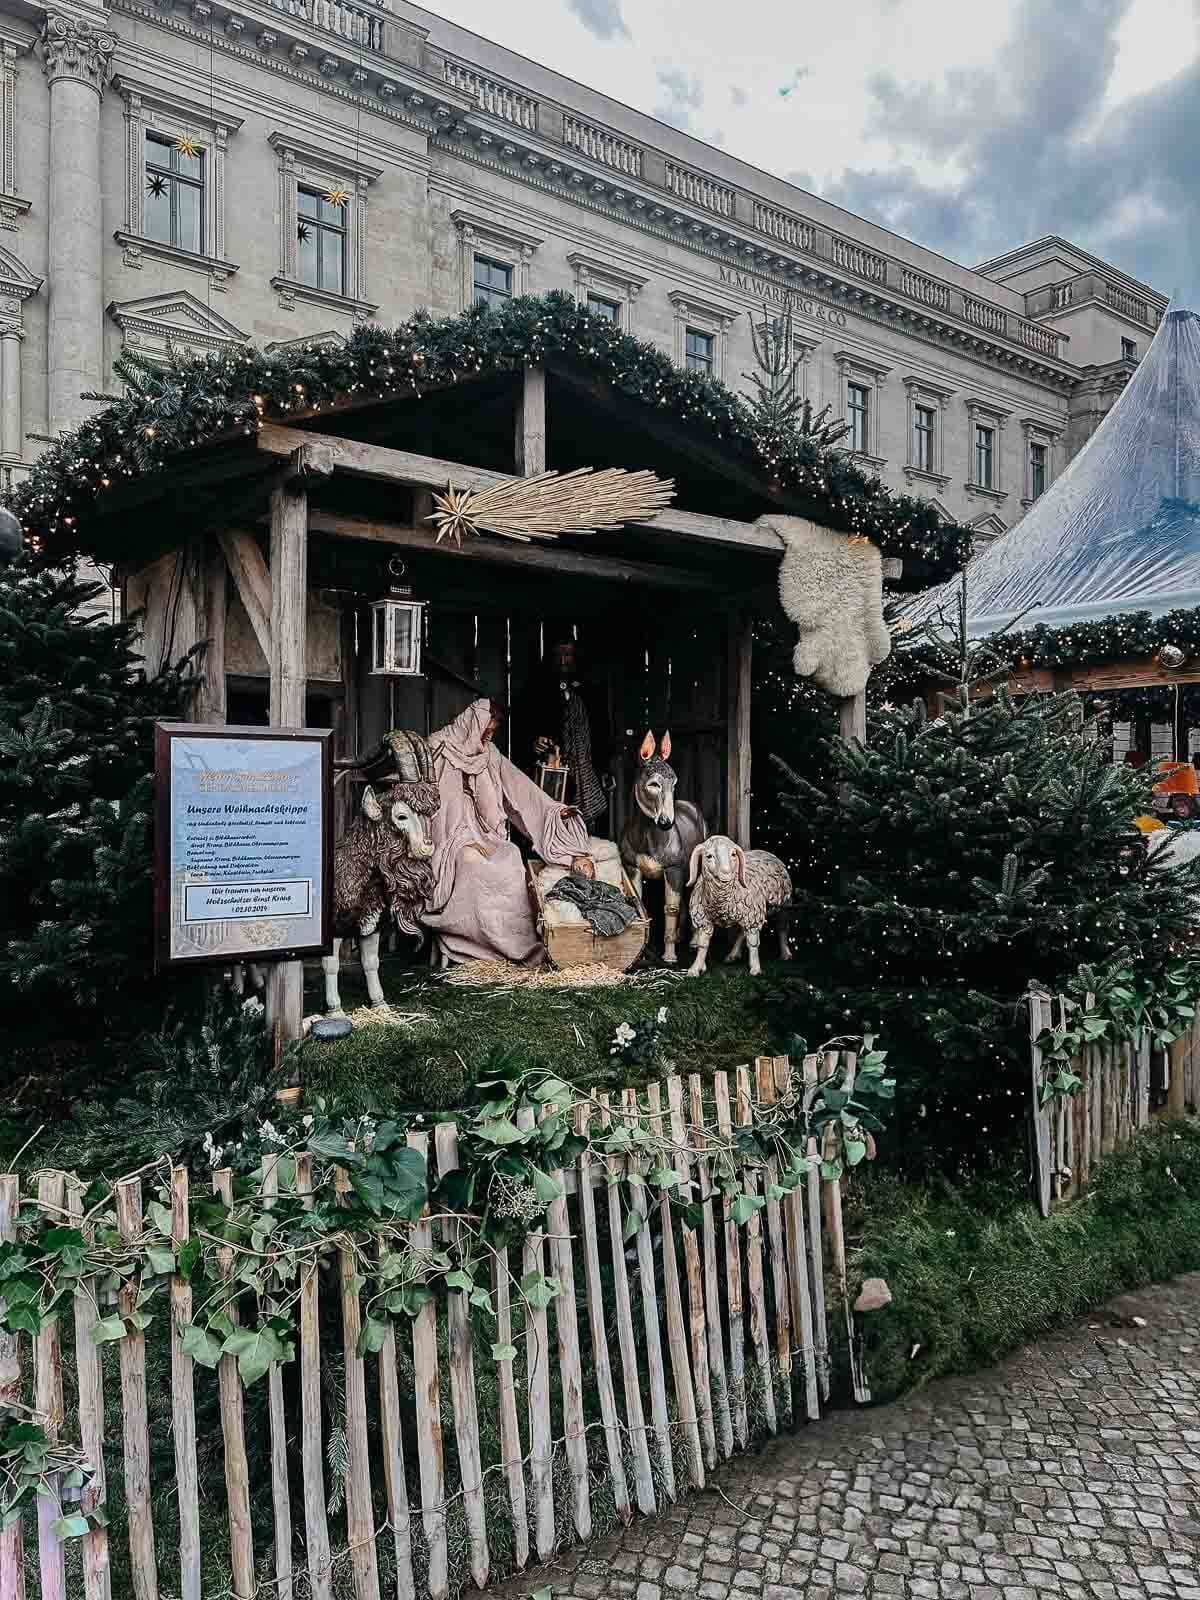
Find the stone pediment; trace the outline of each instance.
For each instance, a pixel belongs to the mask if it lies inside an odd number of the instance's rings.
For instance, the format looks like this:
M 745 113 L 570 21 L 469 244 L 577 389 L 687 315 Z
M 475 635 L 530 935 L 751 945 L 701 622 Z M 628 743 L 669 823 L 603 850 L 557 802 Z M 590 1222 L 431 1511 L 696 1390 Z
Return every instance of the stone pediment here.
M 326 330 L 314 334 L 297 336 L 285 339 L 270 341 L 263 347 L 268 354 L 291 350 L 310 348 L 342 348 L 346 342 L 345 335 L 337 330 Z
M 248 342 L 248 335 L 186 290 L 162 292 L 128 301 L 110 303 L 107 313 L 122 330 L 126 347 L 148 356 L 165 358 L 170 347 L 184 348 L 194 353 L 223 352 L 242 347 Z
M 0 297 L 22 301 L 37 292 L 42 286 L 44 280 L 31 272 L 17 256 L 0 246 Z
M 999 537 L 1007 531 L 1007 526 L 1000 516 L 994 513 L 990 513 L 970 523 L 972 530 L 983 540 L 990 541 Z

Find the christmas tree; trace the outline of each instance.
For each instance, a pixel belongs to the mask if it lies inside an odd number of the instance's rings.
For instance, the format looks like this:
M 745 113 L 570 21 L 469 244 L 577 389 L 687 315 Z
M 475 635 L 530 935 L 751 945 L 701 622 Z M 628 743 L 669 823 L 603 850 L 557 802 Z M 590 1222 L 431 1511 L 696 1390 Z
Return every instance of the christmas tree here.
M 1150 775 L 1112 766 L 1076 696 L 1014 698 L 1003 688 L 981 701 L 959 696 L 932 722 L 919 701 L 909 709 L 878 709 L 870 719 L 866 746 L 833 738 L 820 784 L 787 769 L 784 801 L 808 847 L 797 874 L 797 921 L 821 966 L 841 984 L 896 990 L 946 989 L 1018 996 L 1033 978 L 1052 988 L 1085 964 L 1107 966 L 1122 951 L 1137 977 L 1151 983 L 1178 955 L 1178 934 L 1194 920 L 1200 864 L 1174 865 L 1154 854 L 1146 865 L 1133 817 L 1150 810 Z
M 149 977 L 152 956 L 151 831 L 153 721 L 180 716 L 186 709 L 191 673 L 186 661 L 147 682 L 134 647 L 135 626 L 81 617 L 79 607 L 101 590 L 60 571 L 37 570 L 24 558 L 0 572 L 0 991 L 8 990 L 6 1012 L 53 1020 L 61 1035 L 86 1026 L 89 1011 L 100 1004 L 115 1017 Z
M 758 371 L 744 374 L 751 387 L 750 410 L 751 438 L 774 483 L 780 482 L 786 465 L 811 464 L 833 449 L 850 430 L 844 420 L 830 420 L 832 408 L 829 404 L 816 413 L 802 391 L 803 354 L 797 355 L 790 300 L 781 314 L 773 318 L 765 307 L 760 325 L 751 324 L 752 346 Z

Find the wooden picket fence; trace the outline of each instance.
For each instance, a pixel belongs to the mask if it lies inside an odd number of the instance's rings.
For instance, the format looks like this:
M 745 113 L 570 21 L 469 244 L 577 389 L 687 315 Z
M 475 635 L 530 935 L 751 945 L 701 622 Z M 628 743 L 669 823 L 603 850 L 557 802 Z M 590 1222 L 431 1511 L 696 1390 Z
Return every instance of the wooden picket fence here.
M 1034 1191 L 1042 1216 L 1049 1217 L 1055 1203 L 1077 1197 L 1088 1189 L 1092 1165 L 1126 1144 L 1156 1116 L 1178 1116 L 1200 1108 L 1200 1011 L 1186 1032 L 1166 1050 L 1152 1049 L 1149 1033 L 1117 1042 L 1098 1042 L 1086 1045 L 1071 1059 L 1070 1068 L 1082 1083 L 1076 1094 L 1043 1102 L 1045 1066 L 1037 1039 L 1049 1029 L 1068 1024 L 1063 998 L 1032 992 L 1028 995 L 1031 1047 L 1032 1160 Z M 1089 996 L 1084 1009 L 1092 1009 Z
M 787 1058 L 759 1058 L 754 1067 L 592 1097 L 577 1108 L 577 1123 L 639 1122 L 669 1139 L 681 1186 L 703 1205 L 698 1228 L 681 1227 L 665 1195 L 616 1183 L 622 1164 L 637 1172 L 638 1156 L 581 1156 L 543 1222 L 519 1247 L 494 1253 L 492 1288 L 498 1348 L 516 1348 L 514 1358 L 494 1360 L 461 1293 L 427 1302 L 413 1320 L 394 1320 L 376 1357 L 356 1354 L 363 1312 L 351 1252 L 340 1249 L 335 1282 L 309 1269 L 300 1286 L 296 1362 L 266 1374 L 272 1538 L 262 1539 L 264 1482 L 250 1483 L 246 1395 L 234 1356 L 223 1356 L 215 1373 L 193 1363 L 183 1349 L 193 1290 L 176 1275 L 169 1290 L 170 1406 L 156 1413 L 171 1439 L 151 1439 L 155 1407 L 147 1408 L 147 1334 L 130 1330 L 118 1343 L 123 1494 L 132 1596 L 202 1600 L 201 1510 L 218 1498 L 229 1558 L 219 1594 L 332 1600 L 335 1576 L 360 1600 L 442 1600 L 467 1576 L 481 1589 L 501 1565 L 520 1567 L 592 1532 L 597 1516 L 653 1515 L 759 1436 L 818 1417 L 830 1391 L 830 1316 L 842 1318 L 857 1399 L 867 1400 L 848 1301 L 840 1187 L 813 1168 L 800 1189 L 780 1196 L 772 1163 L 745 1170 L 745 1192 L 768 1199 L 739 1228 L 727 1200 L 709 1190 L 705 1140 L 749 1126 L 790 1087 Z M 103 1466 L 106 1368 L 114 1364 L 87 1336 L 99 1315 L 93 1283 L 81 1281 L 74 1299 L 73 1336 L 60 1317 L 34 1338 L 0 1336 L 0 1405 L 24 1398 L 55 1439 L 67 1437 L 64 1391 L 77 1398 L 78 1440 L 92 1468 L 81 1510 L 103 1509 L 110 1492 Z M 27 1577 L 42 1600 L 111 1600 L 109 1532 L 99 1525 L 67 1552 L 51 1527 L 64 1508 L 49 1492 L 37 1502 L 37 1526 L 0 1533 L 0 1600 L 28 1600 Z M 197 1456 L 197 1400 L 219 1408 L 224 1482 L 202 1481 Z M 51 1171 L 38 1177 L 37 1202 L 52 1217 L 81 1218 L 83 1185 Z M 173 1527 L 155 1522 L 150 1460 L 169 1447 L 175 1464 Z M 441 1174 L 458 1166 L 456 1124 L 407 1136 Z M 142 1235 L 143 1182 L 135 1175 L 117 1186 L 119 1231 L 130 1242 Z M 324 1440 L 332 1426 L 345 1433 L 344 1510 L 332 1510 Z M 171 1172 L 173 1242 L 178 1250 L 190 1236 L 188 1170 Z M 546 1308 L 520 1304 L 510 1285 L 545 1270 L 562 1288 Z M 852 1082 L 854 1056 L 806 1056 L 801 1075 L 810 1084 L 844 1066 Z M 413 1227 L 414 1249 L 452 1241 L 458 1223 L 443 1219 Z M 0 1238 L 12 1237 L 19 1179 L 0 1176 Z M 321 1298 L 340 1302 L 340 1350 L 321 1343 Z M 314 1179 L 311 1157 L 297 1159 L 297 1194 L 311 1205 Z M 322 1367 L 334 1363 L 343 1399 L 332 1416 Z M 481 1450 L 481 1402 L 500 1448 Z M 213 1172 L 212 1190 L 229 1199 L 231 1173 Z M 135 1289 L 126 1289 L 119 1309 L 131 1314 Z M 628 1211 L 640 1220 L 625 1243 Z M 261 1509 L 256 1549 L 252 1499 Z

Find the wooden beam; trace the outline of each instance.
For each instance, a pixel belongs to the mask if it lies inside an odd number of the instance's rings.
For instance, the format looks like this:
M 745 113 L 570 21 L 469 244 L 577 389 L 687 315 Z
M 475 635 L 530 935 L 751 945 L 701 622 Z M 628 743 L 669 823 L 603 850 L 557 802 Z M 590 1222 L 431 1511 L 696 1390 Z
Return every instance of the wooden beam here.
M 474 568 L 483 565 L 518 567 L 530 574 L 537 572 L 630 585 L 640 585 L 713 594 L 728 594 L 728 580 L 684 569 L 584 553 L 554 545 L 539 546 L 532 551 L 526 546 L 484 537 L 469 540 L 460 547 L 446 543 L 436 546 L 428 526 L 418 529 L 404 525 L 350 517 L 314 508 L 309 515 L 310 532 L 384 543 L 438 557 L 467 562 Z
M 546 379 L 545 368 L 539 364 L 524 367 L 522 387 L 518 399 L 515 424 L 515 451 L 516 475 L 524 477 L 534 476 L 546 470 Z
M 228 570 L 225 555 L 218 541 L 210 540 L 205 543 L 203 559 L 203 623 L 207 645 L 202 664 L 203 682 L 196 698 L 195 719 L 203 723 L 224 724 L 227 719 L 225 647 L 226 640 L 227 590 Z
M 249 532 L 230 529 L 219 531 L 218 539 L 239 597 L 248 616 L 260 648 L 268 664 L 271 659 L 271 621 L 272 591 L 271 576 L 257 543 Z
M 747 615 L 736 612 L 729 617 L 727 641 L 727 684 L 728 746 L 727 777 L 727 833 L 734 841 L 747 850 L 750 846 L 751 746 L 750 729 L 752 648 L 752 619 Z
M 308 491 L 281 482 L 271 494 L 270 601 L 270 726 L 301 729 L 305 722 Z M 298 961 L 276 961 L 271 967 L 266 988 L 266 1018 L 277 1066 L 285 1043 L 300 1038 L 303 1013 L 303 964 Z M 324 893 L 332 893 L 332 884 L 323 884 Z
M 257 436 L 260 451 L 281 458 L 290 458 L 300 445 L 328 445 L 334 471 L 378 481 L 441 490 L 452 480 L 457 488 L 484 489 L 512 481 L 513 475 L 367 443 L 312 433 L 274 423 L 263 423 Z M 783 550 L 777 534 L 752 523 L 688 512 L 667 507 L 650 521 L 629 523 L 628 527 L 656 534 L 671 534 L 713 546 L 729 546 L 779 558 Z

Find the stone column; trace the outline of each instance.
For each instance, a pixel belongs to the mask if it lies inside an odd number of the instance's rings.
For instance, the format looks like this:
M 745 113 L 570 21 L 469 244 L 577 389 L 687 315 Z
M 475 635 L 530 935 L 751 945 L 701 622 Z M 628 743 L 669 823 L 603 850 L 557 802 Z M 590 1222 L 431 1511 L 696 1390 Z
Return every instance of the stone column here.
M 22 455 L 21 331 L 13 326 L 0 329 L 0 451 L 7 459 L 18 458 Z
M 80 399 L 81 391 L 103 387 L 103 311 L 100 152 L 100 102 L 112 70 L 115 35 L 69 14 L 49 15 L 40 47 L 50 92 L 50 166 L 48 215 L 49 297 L 48 364 L 50 430 L 55 432 L 72 427 L 95 409 Z

